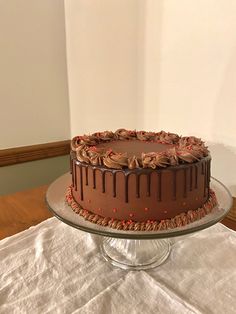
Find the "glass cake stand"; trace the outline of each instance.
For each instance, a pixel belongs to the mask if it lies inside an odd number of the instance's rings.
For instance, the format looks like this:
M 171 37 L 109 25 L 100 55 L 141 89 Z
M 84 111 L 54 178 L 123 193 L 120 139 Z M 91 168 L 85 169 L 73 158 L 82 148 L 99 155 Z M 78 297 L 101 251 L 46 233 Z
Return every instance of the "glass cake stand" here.
M 68 172 L 53 182 L 49 187 L 46 194 L 46 200 L 48 207 L 56 217 L 66 224 L 83 231 L 102 236 L 100 240 L 100 246 L 103 257 L 113 265 L 125 269 L 140 270 L 153 268 L 163 263 L 169 256 L 171 249 L 171 243 L 170 238 L 185 235 L 208 228 L 221 220 L 225 217 L 232 206 L 232 196 L 226 187 L 219 181 L 211 176 L 211 188 L 215 191 L 218 202 L 218 206 L 214 207 L 213 211 L 201 219 L 185 226 L 173 229 L 156 231 L 126 231 L 113 229 L 108 227 L 104 227 L 87 221 L 82 217 L 75 213 L 65 201 L 65 196 L 66 190 L 71 183 L 71 176 Z

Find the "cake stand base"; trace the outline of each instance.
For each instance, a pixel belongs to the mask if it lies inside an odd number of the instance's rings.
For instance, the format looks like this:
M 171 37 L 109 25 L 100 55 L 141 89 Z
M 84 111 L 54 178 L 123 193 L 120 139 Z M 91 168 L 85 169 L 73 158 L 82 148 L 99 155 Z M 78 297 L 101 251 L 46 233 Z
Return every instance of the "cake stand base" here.
M 171 249 L 171 243 L 169 239 L 149 240 L 136 240 L 113 238 L 107 237 L 103 237 L 102 242 L 100 247 L 102 254 L 106 261 L 110 262 L 113 265 L 126 270 L 145 270 L 154 268 L 158 266 L 164 262 L 168 257 L 170 253 Z

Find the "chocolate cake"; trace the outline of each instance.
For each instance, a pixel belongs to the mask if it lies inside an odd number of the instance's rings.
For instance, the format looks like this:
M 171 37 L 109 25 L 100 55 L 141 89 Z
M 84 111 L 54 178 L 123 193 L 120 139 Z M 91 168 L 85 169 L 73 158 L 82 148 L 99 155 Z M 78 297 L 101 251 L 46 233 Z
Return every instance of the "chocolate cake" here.
M 215 193 L 210 189 L 210 168 L 211 158 L 207 148 L 201 139 L 194 137 L 184 137 L 162 131 L 157 133 L 153 132 L 135 131 L 120 129 L 115 132 L 108 131 L 95 133 L 91 135 L 78 136 L 73 138 L 71 144 L 71 165 L 72 183 L 67 192 L 66 199 L 74 211 L 90 221 L 101 225 L 124 230 L 158 230 L 178 227 L 202 218 L 216 205 Z

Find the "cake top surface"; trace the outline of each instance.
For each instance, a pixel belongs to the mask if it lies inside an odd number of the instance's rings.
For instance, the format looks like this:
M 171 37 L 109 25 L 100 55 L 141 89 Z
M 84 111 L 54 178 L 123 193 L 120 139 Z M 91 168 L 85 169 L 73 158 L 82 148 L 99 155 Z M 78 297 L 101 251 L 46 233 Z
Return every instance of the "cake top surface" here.
M 172 146 L 173 148 L 173 145 L 169 144 L 163 144 L 149 141 L 149 142 L 137 140 L 117 140 L 110 142 L 100 143 L 95 146 L 99 149 L 104 149 L 102 150 L 107 151 L 111 149 L 115 152 L 118 152 L 122 154 L 127 154 L 128 159 L 129 158 L 135 155 L 136 157 L 141 158 L 142 154 L 142 153 L 155 152 L 163 152 L 170 148 Z
M 160 132 L 150 132 L 120 129 L 114 132 L 111 131 L 97 132 L 90 135 L 77 136 L 72 139 L 71 144 L 71 148 L 76 154 L 78 161 L 93 165 L 104 166 L 108 168 L 118 169 L 127 168 L 131 169 L 138 168 L 162 168 L 170 166 L 176 166 L 180 164 L 196 162 L 205 157 L 210 153 L 202 140 L 193 136 L 183 137 L 176 134 L 162 131 Z

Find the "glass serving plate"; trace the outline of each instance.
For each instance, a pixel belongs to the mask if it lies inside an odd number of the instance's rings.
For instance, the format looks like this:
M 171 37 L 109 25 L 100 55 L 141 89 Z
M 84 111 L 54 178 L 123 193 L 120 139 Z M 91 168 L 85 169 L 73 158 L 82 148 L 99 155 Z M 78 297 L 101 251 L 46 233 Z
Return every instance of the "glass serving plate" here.
M 130 231 L 118 230 L 98 225 L 88 221 L 74 212 L 65 200 L 66 191 L 71 182 L 71 175 L 67 173 L 54 181 L 49 187 L 46 194 L 46 200 L 48 207 L 56 217 L 65 223 L 73 227 L 83 231 L 103 236 L 100 247 L 104 258 L 112 264 L 124 269 L 132 269 L 136 270 L 153 268 L 159 265 L 165 261 L 169 255 L 171 248 L 171 242 L 169 238 L 189 234 L 209 227 L 220 221 L 225 217 L 232 206 L 232 196 L 226 187 L 219 181 L 212 177 L 210 187 L 215 191 L 218 202 L 210 214 L 199 220 L 182 227 L 172 229 L 156 231 Z

